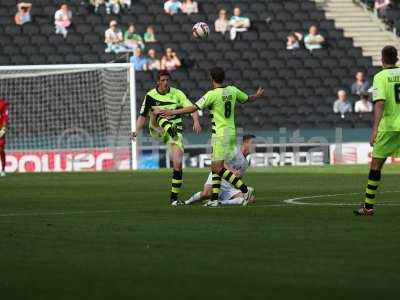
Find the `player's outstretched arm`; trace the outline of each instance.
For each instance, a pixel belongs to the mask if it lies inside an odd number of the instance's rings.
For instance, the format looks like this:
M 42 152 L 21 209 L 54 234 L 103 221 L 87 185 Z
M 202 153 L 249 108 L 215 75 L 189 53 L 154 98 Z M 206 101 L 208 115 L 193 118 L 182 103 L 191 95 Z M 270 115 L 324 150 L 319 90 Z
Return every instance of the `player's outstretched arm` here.
M 264 95 L 264 89 L 260 87 L 259 87 L 255 94 L 249 96 L 248 101 L 248 102 L 252 102 L 256 100 Z
M 385 102 L 383 101 L 378 101 L 380 100 L 376 101 L 374 105 L 374 109 L 373 126 L 370 140 L 370 144 L 372 147 L 375 143 L 376 138 L 377 136 L 379 125 L 383 115 Z
M 131 139 L 134 140 L 137 138 L 137 137 L 142 131 L 144 127 L 146 118 L 143 116 L 139 116 L 137 120 L 136 127 L 136 131 L 131 133 Z
M 171 110 L 159 110 L 155 112 L 157 113 L 164 117 L 168 117 L 178 115 L 186 114 L 190 114 L 196 112 L 198 109 L 198 107 L 194 105 L 192 106 L 190 106 L 179 109 Z
M 202 127 L 201 127 L 199 119 L 199 115 L 198 111 L 196 111 L 191 114 L 193 121 L 193 131 L 197 133 L 198 134 L 202 131 Z

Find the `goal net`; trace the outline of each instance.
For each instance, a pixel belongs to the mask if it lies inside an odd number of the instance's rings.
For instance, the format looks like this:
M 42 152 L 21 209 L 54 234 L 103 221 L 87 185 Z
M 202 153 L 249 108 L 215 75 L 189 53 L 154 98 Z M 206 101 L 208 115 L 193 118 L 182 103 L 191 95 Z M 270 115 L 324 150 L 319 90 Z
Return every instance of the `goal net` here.
M 136 146 L 130 139 L 129 135 L 134 126 L 136 117 L 135 80 L 135 74 L 129 63 L 117 64 L 61 65 L 0 67 L 0 96 L 6 99 L 9 104 L 9 122 L 7 134 L 7 169 L 11 172 L 79 171 L 122 170 L 137 168 L 136 157 Z

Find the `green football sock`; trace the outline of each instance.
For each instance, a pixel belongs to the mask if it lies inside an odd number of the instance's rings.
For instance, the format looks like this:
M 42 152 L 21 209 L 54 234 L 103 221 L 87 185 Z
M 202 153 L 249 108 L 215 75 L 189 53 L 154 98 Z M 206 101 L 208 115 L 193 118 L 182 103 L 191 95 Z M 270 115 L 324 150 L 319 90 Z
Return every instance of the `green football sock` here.
M 230 171 L 225 168 L 223 168 L 219 174 L 222 178 L 229 182 L 236 188 L 241 190 L 243 194 L 248 192 L 248 189 L 241 179 L 235 176 L 232 171 Z
M 178 200 L 178 196 L 180 192 L 183 182 L 183 172 L 181 171 L 174 170 L 173 173 L 173 175 L 171 183 L 171 193 L 170 200 L 173 201 Z
M 374 206 L 375 202 L 375 198 L 380 180 L 381 180 L 381 171 L 375 170 L 370 170 L 365 196 L 365 208 L 372 209 Z

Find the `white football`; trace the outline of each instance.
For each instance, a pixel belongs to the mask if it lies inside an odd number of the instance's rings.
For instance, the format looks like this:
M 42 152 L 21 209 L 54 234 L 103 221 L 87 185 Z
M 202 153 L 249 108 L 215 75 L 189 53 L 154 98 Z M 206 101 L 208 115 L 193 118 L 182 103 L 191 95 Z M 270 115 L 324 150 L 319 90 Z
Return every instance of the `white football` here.
M 193 26 L 192 33 L 194 37 L 199 39 L 203 39 L 207 38 L 210 32 L 209 25 L 203 22 L 198 22 Z

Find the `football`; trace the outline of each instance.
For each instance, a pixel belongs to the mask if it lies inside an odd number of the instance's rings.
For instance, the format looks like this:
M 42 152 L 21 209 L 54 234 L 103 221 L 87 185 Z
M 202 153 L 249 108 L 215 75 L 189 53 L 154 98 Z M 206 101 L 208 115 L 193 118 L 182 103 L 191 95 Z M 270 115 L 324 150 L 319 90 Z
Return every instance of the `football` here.
M 208 36 L 210 32 L 209 25 L 203 22 L 197 22 L 193 27 L 192 32 L 194 37 L 198 39 L 206 39 Z

